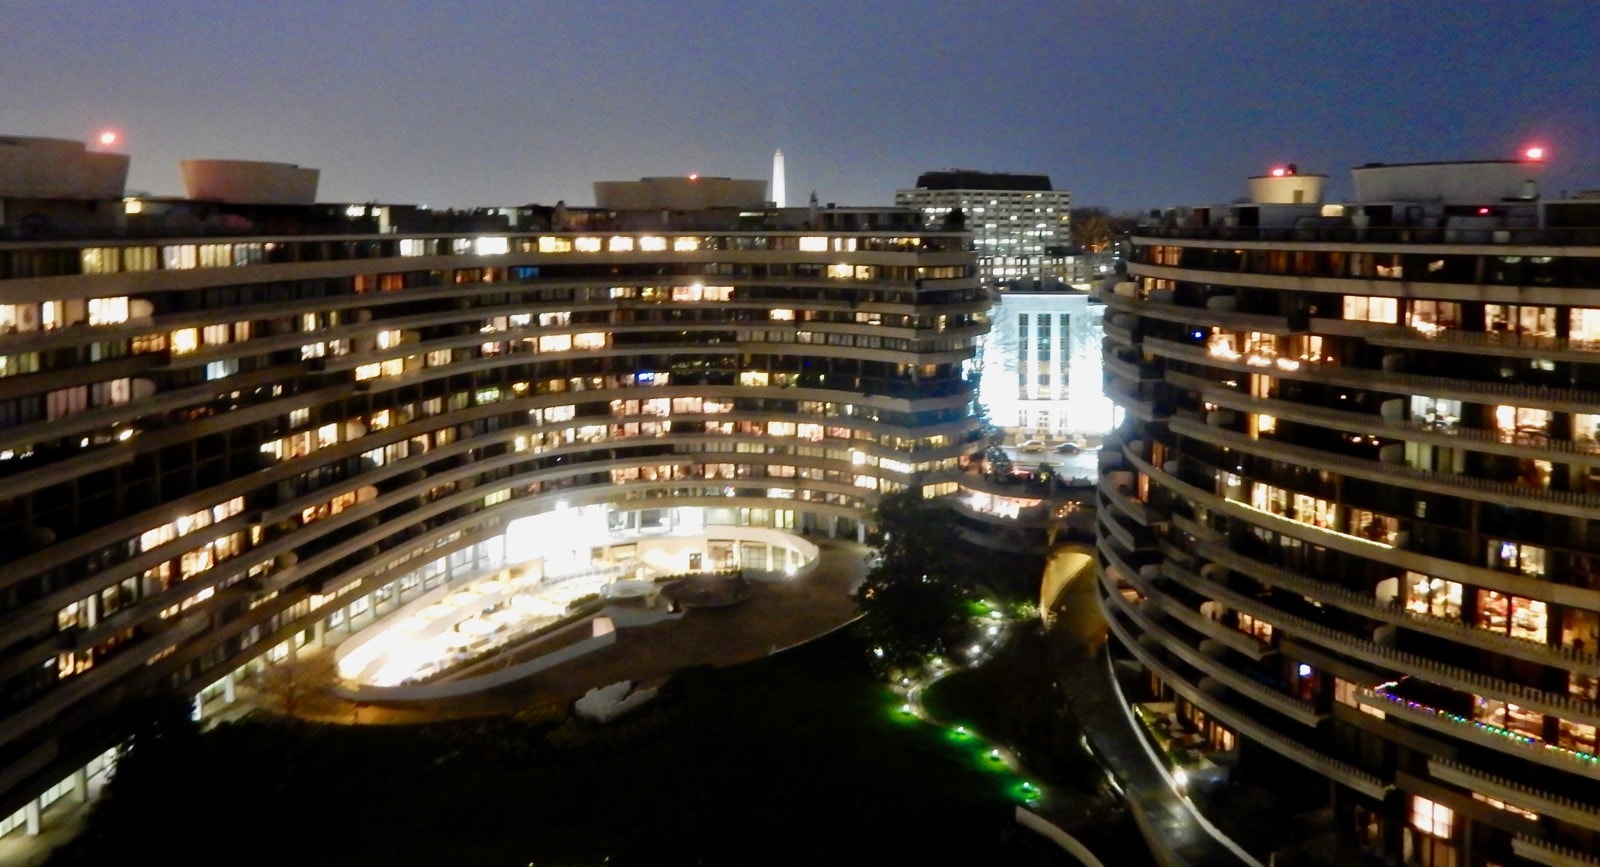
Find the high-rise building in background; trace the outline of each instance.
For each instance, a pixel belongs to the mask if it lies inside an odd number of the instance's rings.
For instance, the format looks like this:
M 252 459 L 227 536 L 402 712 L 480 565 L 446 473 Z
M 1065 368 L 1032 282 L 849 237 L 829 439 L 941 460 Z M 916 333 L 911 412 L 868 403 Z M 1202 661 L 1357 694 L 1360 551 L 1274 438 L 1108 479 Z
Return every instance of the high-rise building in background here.
M 972 234 L 985 284 L 999 291 L 991 317 L 996 322 L 982 352 L 984 373 L 981 397 L 991 420 L 1013 440 L 1062 439 L 1074 434 L 1102 434 L 1110 426 L 1109 406 L 1100 394 L 1099 310 L 1090 315 L 1084 290 L 1109 275 L 1110 254 L 1093 265 L 1083 251 L 1070 251 L 1070 193 L 1054 190 L 1049 176 L 948 170 L 922 173 L 915 188 L 896 191 L 896 204 L 921 210 L 929 227 L 961 225 Z
M 1061 278 L 1055 263 L 1066 254 L 1070 239 L 1070 192 L 1053 190 L 1049 176 L 996 173 L 967 170 L 948 170 L 923 173 L 914 188 L 897 190 L 895 204 L 920 210 L 930 228 L 945 226 L 959 210 L 961 224 L 972 233 L 978 251 L 980 272 L 986 285 L 999 289 L 1009 284 Z
M 531 207 L 440 213 L 407 206 L 315 204 L 316 171 L 286 164 L 215 160 L 184 163 L 188 198 L 123 197 L 128 158 L 87 152 L 70 141 L 0 138 L 0 680 L 0 833 L 34 829 L 55 800 L 85 793 L 113 758 L 119 733 L 106 723 L 118 702 L 163 685 L 190 695 L 203 716 L 232 698 L 236 679 L 452 583 L 510 568 L 512 521 L 551 514 L 607 530 L 726 526 L 855 533 L 880 494 L 960 472 L 984 447 L 967 373 L 990 301 L 964 233 L 924 229 L 920 213 L 899 208 L 768 208 L 767 181 L 701 177 L 596 184 L 597 209 Z M 766 548 L 721 549 L 687 561 L 711 569 L 769 560 Z M 592 568 L 587 545 L 566 565 Z
M 1117 652 L 1146 675 L 1145 716 L 1185 745 L 1192 787 L 1220 774 L 1271 790 L 1285 812 L 1330 815 L 1346 845 L 1336 862 L 1591 865 L 1600 824 L 1600 655 L 1600 199 L 1552 200 L 1539 197 L 1537 161 L 1365 165 L 1354 170 L 1354 202 L 1322 204 L 1321 177 L 1284 169 L 1253 179 L 1248 201 L 1165 211 L 1135 231 L 1127 281 L 1106 292 L 1106 389 L 1127 417 L 1102 455 L 1099 547 L 1103 606 Z

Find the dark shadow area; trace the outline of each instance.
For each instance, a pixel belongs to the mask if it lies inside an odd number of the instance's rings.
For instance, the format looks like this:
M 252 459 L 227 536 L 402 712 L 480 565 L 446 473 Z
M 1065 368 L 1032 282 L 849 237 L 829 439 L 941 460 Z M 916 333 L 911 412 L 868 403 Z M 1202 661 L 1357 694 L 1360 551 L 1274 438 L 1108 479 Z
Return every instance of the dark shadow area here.
M 258 716 L 223 726 L 162 751 L 160 759 L 127 764 L 94 809 L 87 832 L 47 862 L 53 867 L 145 860 L 162 863 L 438 865 L 614 864 L 618 865 L 949 864 L 1063 865 L 1072 861 L 1013 821 L 1014 802 L 994 775 L 982 771 L 930 727 L 905 726 L 892 720 L 890 697 L 866 670 L 861 649 L 843 632 L 784 654 L 729 669 L 693 669 L 676 676 L 653 704 L 607 727 L 581 723 L 553 706 L 509 716 L 420 726 L 337 726 Z

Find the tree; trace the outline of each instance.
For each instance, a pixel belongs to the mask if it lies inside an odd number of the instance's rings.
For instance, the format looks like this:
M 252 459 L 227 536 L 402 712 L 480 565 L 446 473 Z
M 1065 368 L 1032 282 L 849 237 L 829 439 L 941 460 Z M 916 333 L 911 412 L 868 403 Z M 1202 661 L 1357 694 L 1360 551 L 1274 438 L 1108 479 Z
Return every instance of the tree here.
M 1070 232 L 1073 245 L 1088 252 L 1105 252 L 1117 239 L 1128 237 L 1137 222 L 1136 217 L 1125 215 L 1112 215 L 1107 208 L 1095 206 L 1075 208 L 1070 211 Z
M 973 594 L 964 584 L 948 549 L 956 542 L 954 523 L 948 510 L 922 499 L 919 487 L 884 496 L 875 511 L 872 542 L 878 550 L 876 562 L 856 592 L 856 600 L 864 615 L 857 625 L 857 632 L 867 644 L 870 663 L 881 675 L 918 667 L 931 655 L 948 655 L 965 637 L 969 628 L 966 604 Z
M 303 710 L 307 700 L 313 696 L 319 683 L 312 671 L 308 660 L 297 658 L 285 658 L 268 665 L 256 675 L 252 684 L 266 697 L 270 697 L 269 705 L 285 715 L 294 716 Z

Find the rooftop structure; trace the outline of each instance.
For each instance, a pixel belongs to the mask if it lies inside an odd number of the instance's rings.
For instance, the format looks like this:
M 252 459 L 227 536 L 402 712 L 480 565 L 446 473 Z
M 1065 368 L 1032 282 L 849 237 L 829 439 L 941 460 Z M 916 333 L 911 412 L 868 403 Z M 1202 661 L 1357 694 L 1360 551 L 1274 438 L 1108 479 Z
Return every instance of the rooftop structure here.
M 921 189 L 945 191 L 964 190 L 982 190 L 1028 192 L 1046 192 L 1054 190 L 1048 175 L 1035 175 L 999 173 L 957 169 L 924 172 L 917 179 L 916 187 Z
M 315 202 L 319 171 L 285 163 L 213 159 L 209 160 L 185 160 L 179 163 L 187 198 L 234 203 L 308 205 Z
M 1579 864 L 1600 824 L 1600 692 L 1600 304 L 1600 209 L 1594 201 L 1541 199 L 1538 162 L 1519 160 L 1357 167 L 1354 202 L 1322 203 L 1319 176 L 1286 172 L 1255 178 L 1246 202 L 1160 211 L 1135 232 L 1128 281 L 1100 293 L 1106 307 L 1106 389 L 1124 419 L 1102 453 L 1099 542 L 1102 604 L 1118 654 L 1141 666 L 1154 690 L 1148 698 L 1194 748 L 1193 761 L 1274 791 L 1285 814 L 1331 814 L 1339 840 L 1338 864 L 1366 857 L 1424 863 Z

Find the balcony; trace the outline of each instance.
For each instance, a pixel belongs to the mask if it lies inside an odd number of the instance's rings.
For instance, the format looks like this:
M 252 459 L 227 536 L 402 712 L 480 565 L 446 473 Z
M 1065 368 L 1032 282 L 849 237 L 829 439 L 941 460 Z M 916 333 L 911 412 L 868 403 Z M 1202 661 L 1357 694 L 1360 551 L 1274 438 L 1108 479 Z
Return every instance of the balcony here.
M 1157 525 L 1164 522 L 1164 517 L 1143 502 L 1135 499 L 1121 486 L 1117 485 L 1108 477 L 1102 477 L 1098 489 L 1101 496 L 1118 510 L 1142 526 Z
M 1111 380 L 1105 384 L 1104 395 L 1114 403 L 1122 407 L 1131 415 L 1147 423 L 1152 423 L 1166 418 L 1166 414 L 1158 412 L 1153 402 L 1138 395 L 1138 389 L 1131 389 L 1121 382 Z
M 1479 403 L 1501 403 L 1566 412 L 1587 412 L 1600 401 L 1600 392 L 1512 384 L 1498 381 L 1468 380 L 1326 364 L 1303 364 L 1291 371 L 1273 367 L 1272 374 L 1278 378 L 1354 388 L 1381 390 L 1399 394 L 1414 394 Z M 1243 360 L 1233 361 L 1212 356 L 1203 347 L 1162 338 L 1146 337 L 1141 345 L 1144 350 L 1158 355 L 1243 373 L 1260 373 L 1262 368 L 1250 365 Z
M 1466 447 L 1477 451 L 1520 457 L 1548 459 L 1557 454 L 1563 462 L 1600 466 L 1600 441 L 1553 440 L 1548 437 L 1504 434 L 1498 431 L 1459 427 L 1446 428 L 1419 420 L 1386 420 L 1375 414 L 1344 411 L 1279 399 L 1253 398 L 1231 389 L 1221 388 L 1195 377 L 1169 372 L 1165 375 L 1169 382 L 1196 390 L 1205 401 L 1242 412 L 1265 414 L 1285 420 L 1302 422 L 1349 432 L 1451 447 Z
M 1564 749 L 1525 735 L 1491 726 L 1435 708 L 1363 687 L 1356 694 L 1358 703 L 1392 716 L 1453 737 L 1493 749 L 1511 756 L 1600 781 L 1600 761 L 1594 756 Z
M 1309 704 L 1277 691 L 1233 669 L 1223 661 L 1199 650 L 1157 624 L 1142 607 L 1131 606 L 1101 574 L 1109 597 L 1148 636 L 1159 638 L 1161 647 L 1205 674 L 1206 678 L 1226 686 L 1235 692 L 1304 725 L 1315 728 L 1326 716 Z
M 1151 579 L 1160 575 L 1160 566 L 1145 566 L 1136 574 L 1123 572 L 1124 579 L 1150 602 L 1172 617 L 1213 642 L 1227 647 L 1255 661 L 1277 653 L 1276 649 L 1248 635 L 1214 620 L 1159 588 Z
M 1135 363 L 1123 360 L 1113 352 L 1107 351 L 1102 353 L 1102 367 L 1104 372 L 1128 383 L 1136 383 L 1142 379 L 1153 379 L 1158 377 L 1143 377 L 1140 367 Z
M 1392 787 L 1371 773 L 1326 755 L 1262 724 L 1185 680 L 1150 651 L 1138 643 L 1113 612 L 1104 610 L 1106 602 L 1102 597 L 1102 609 L 1111 632 L 1142 664 L 1176 692 L 1182 695 L 1212 718 L 1238 735 L 1249 739 L 1336 782 L 1381 801 Z
M 1345 456 L 1275 440 L 1257 440 L 1240 433 L 1224 430 L 1187 419 L 1175 418 L 1168 423 L 1171 431 L 1206 442 L 1252 454 L 1267 454 L 1304 467 L 1385 484 L 1399 484 L 1444 495 L 1500 504 L 1509 504 L 1547 513 L 1587 519 L 1600 512 L 1600 495 L 1546 489 L 1455 474 L 1437 473 L 1414 469 L 1406 465 Z
M 1497 245 L 1549 246 L 1551 247 L 1600 245 L 1600 229 L 1559 229 L 1509 228 L 1494 230 L 1494 236 L 1443 227 L 1381 226 L 1249 227 L 1223 226 L 1141 226 L 1134 230 L 1132 241 L 1136 247 L 1151 244 L 1155 239 L 1288 242 L 1305 242 L 1305 248 L 1315 248 L 1314 242 L 1439 245 L 1484 245 L 1494 238 Z
M 1554 843 L 1521 836 L 1513 838 L 1513 853 L 1520 858 L 1551 867 L 1593 867 L 1600 864 L 1600 857 Z
M 1153 298 L 1139 303 L 1132 310 L 1142 317 L 1186 324 L 1205 328 L 1214 327 L 1234 331 L 1254 331 L 1282 336 L 1286 336 L 1301 330 L 1292 328 L 1286 316 L 1236 312 L 1158 302 Z
M 1600 341 L 1508 332 L 1473 332 L 1450 328 L 1429 334 L 1398 326 L 1382 335 L 1369 338 L 1367 342 L 1376 345 L 1510 357 L 1536 358 L 1593 363 L 1600 355 Z
M 1524 809 L 1593 831 L 1600 831 L 1600 809 L 1591 804 L 1556 794 L 1547 793 L 1522 783 L 1479 771 L 1459 762 L 1440 757 L 1430 757 L 1428 765 L 1430 775 L 1440 781 L 1464 787 Z
M 1409 675 L 1462 692 L 1502 700 L 1528 709 L 1574 721 L 1600 726 L 1600 707 L 1593 703 L 1488 676 L 1429 658 L 1387 647 L 1366 639 L 1286 613 L 1263 600 L 1240 593 L 1217 581 L 1167 563 L 1162 566 L 1163 572 L 1197 591 L 1267 622 L 1291 634 L 1313 638 L 1338 651 L 1372 665 L 1402 674 Z
M 1102 332 L 1107 342 L 1115 346 L 1131 346 L 1135 345 L 1133 330 L 1134 323 L 1130 321 L 1117 321 L 1108 315 L 1102 325 Z
M 1201 556 L 1269 585 L 1280 587 L 1368 618 L 1379 620 L 1470 646 L 1476 645 L 1513 657 L 1593 676 L 1600 677 L 1600 656 L 1475 628 L 1462 621 L 1438 617 L 1407 610 L 1398 603 L 1382 604 L 1374 596 L 1307 577 L 1296 572 L 1268 564 L 1242 554 L 1223 544 L 1203 544 L 1199 550 Z

